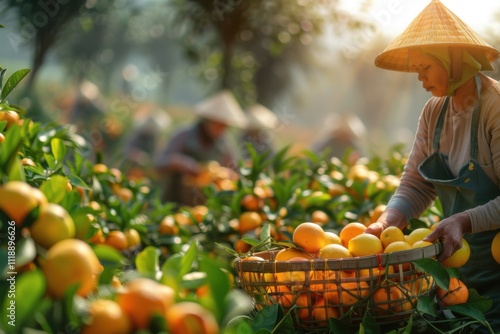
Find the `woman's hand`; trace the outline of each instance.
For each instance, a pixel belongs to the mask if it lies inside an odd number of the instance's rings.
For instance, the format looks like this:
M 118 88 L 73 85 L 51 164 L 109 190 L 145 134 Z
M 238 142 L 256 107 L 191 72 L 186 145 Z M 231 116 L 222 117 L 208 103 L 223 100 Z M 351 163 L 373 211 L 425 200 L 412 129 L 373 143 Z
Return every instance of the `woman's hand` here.
M 389 226 L 396 226 L 402 229 L 406 227 L 407 223 L 406 219 L 402 213 L 398 209 L 392 208 L 387 208 L 381 215 L 377 221 L 369 225 L 364 233 L 369 233 L 374 235 L 380 237 L 383 230 Z
M 470 218 L 467 212 L 463 212 L 454 215 L 443 220 L 437 224 L 433 232 L 423 239 L 425 241 L 434 242 L 440 239 L 443 245 L 443 250 L 437 260 L 442 261 L 449 257 L 462 246 L 462 242 L 463 234 L 471 232 Z

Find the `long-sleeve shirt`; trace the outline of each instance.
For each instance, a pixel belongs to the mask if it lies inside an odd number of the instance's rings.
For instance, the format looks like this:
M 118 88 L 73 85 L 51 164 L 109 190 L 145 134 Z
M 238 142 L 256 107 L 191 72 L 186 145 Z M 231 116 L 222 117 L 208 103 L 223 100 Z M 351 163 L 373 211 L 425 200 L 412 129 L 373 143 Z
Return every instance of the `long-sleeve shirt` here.
M 400 186 L 387 205 L 399 209 L 407 219 L 420 216 L 436 198 L 437 194 L 432 184 L 426 181 L 418 171 L 418 166 L 429 156 L 433 153 L 433 138 L 436 125 L 445 97 L 431 97 L 424 107 L 419 119 L 418 126 L 413 146 L 403 173 Z M 480 115 L 478 127 L 478 152 L 477 161 L 493 183 L 499 186 L 500 174 L 500 83 L 496 82 L 482 91 L 480 101 Z M 439 151 L 449 157 L 448 161 L 450 170 L 456 175 L 459 169 L 468 161 L 470 152 L 470 131 L 473 108 L 457 113 L 450 109 L 452 104 L 450 100 L 441 135 Z M 467 210 L 471 220 L 472 233 L 500 228 L 500 196 L 485 204 Z

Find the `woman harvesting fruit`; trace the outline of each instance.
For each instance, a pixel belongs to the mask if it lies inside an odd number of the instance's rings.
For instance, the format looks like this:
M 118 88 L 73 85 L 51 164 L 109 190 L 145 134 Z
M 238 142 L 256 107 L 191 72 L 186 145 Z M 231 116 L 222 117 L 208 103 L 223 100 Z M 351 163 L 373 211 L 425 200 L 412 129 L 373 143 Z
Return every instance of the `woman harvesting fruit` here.
M 433 0 L 414 20 L 375 60 L 376 66 L 386 69 L 416 73 L 424 88 L 433 95 L 425 105 L 421 114 L 414 143 L 398 189 L 388 204 L 386 210 L 376 222 L 367 228 L 366 232 L 378 235 L 388 226 L 406 227 L 410 218 L 420 216 L 437 197 L 442 203 L 444 218 L 424 240 L 433 241 L 440 239 L 443 243 L 443 251 L 438 259 L 444 260 L 461 247 L 462 237 L 470 244 L 471 253 L 469 261 L 459 269 L 461 277 L 467 286 L 476 289 L 481 295 L 492 297 L 494 306 L 485 314 L 495 332 L 500 330 L 500 289 L 495 287 L 500 278 L 500 266 L 491 255 L 491 244 L 494 237 L 500 230 L 500 151 L 500 84 L 481 72 L 493 69 L 491 63 L 499 57 L 499 51 L 487 44 L 464 23 L 437 0 Z

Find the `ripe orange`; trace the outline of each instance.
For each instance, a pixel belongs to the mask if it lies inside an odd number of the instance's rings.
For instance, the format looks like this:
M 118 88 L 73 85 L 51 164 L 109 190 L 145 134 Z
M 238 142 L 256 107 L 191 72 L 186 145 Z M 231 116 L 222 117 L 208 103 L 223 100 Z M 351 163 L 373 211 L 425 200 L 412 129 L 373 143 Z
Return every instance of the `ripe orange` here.
M 385 248 L 391 243 L 397 241 L 405 241 L 405 237 L 402 231 L 402 230 L 395 226 L 389 226 L 384 229 L 380 235 L 380 239 L 382 242 L 384 248 Z
M 131 201 L 134 195 L 132 190 L 128 188 L 124 187 L 118 187 L 118 188 L 114 190 L 115 195 L 122 201 L 124 202 L 128 202 Z
M 238 230 L 240 234 L 243 234 L 249 231 L 251 231 L 262 225 L 262 219 L 258 212 L 252 211 L 248 211 L 241 214 L 240 213 L 239 219 Z
M 167 310 L 166 317 L 169 333 L 174 334 L 219 334 L 219 326 L 216 319 L 212 313 L 197 303 L 189 301 L 183 301 L 173 305 Z
M 131 332 L 131 323 L 127 316 L 116 302 L 108 299 L 97 299 L 89 302 L 89 322 L 83 326 L 81 334 L 92 334 L 96 333 L 119 334 L 127 333 Z
M 284 248 L 278 252 L 275 256 L 275 260 L 276 262 L 281 261 L 287 261 L 295 257 L 302 257 L 308 259 L 312 259 L 311 255 L 299 249 L 295 248 Z
M 469 297 L 469 293 L 468 289 L 463 282 L 458 279 L 454 277 L 451 277 L 449 286 L 447 291 L 438 286 L 436 291 L 436 295 L 438 302 L 441 306 L 448 306 L 466 303 Z
M 402 291 L 398 286 L 394 285 L 384 286 L 377 289 L 373 294 L 373 299 L 376 312 L 385 313 L 394 313 L 401 312 L 402 310 L 404 300 Z
M 343 245 L 346 247 L 348 247 L 349 240 L 362 233 L 366 230 L 367 227 L 363 224 L 359 222 L 351 222 L 344 226 L 340 232 L 339 235 Z
M 174 217 L 170 215 L 168 215 L 163 218 L 158 227 L 158 233 L 161 235 L 178 235 L 179 233 L 179 228 L 176 224 Z
M 93 166 L 93 172 L 97 174 L 106 173 L 109 171 L 108 166 L 102 163 L 98 163 Z
M 342 245 L 342 242 L 340 238 L 335 232 L 329 231 L 325 231 L 326 243 L 327 244 L 338 244 Z
M 366 256 L 370 255 L 379 254 L 383 252 L 383 248 L 381 240 L 377 237 L 374 234 L 363 233 L 356 236 L 349 240 L 348 245 L 348 249 L 351 254 L 355 257 L 360 256 Z
M 250 250 L 252 246 L 241 239 L 238 239 L 235 244 L 234 247 L 235 250 L 239 253 L 246 253 Z
M 17 123 L 18 122 L 20 118 L 18 113 L 12 110 L 4 110 L 0 111 L 0 121 L 6 121 L 7 123 L 5 128 L 7 129 L 8 128 L 13 124 Z
M 191 208 L 191 213 L 193 216 L 196 222 L 200 223 L 202 222 L 209 211 L 208 209 L 209 208 L 204 205 L 198 205 Z
M 305 222 L 298 225 L 295 229 L 292 236 L 292 240 L 294 244 L 301 248 L 306 252 L 311 253 L 315 253 L 326 244 L 326 237 L 324 231 L 321 226 L 315 223 L 309 222 Z
M 145 278 L 137 278 L 128 282 L 123 286 L 123 290 L 118 292 L 117 301 L 121 308 L 127 315 L 131 321 L 134 329 L 145 329 L 149 328 L 151 318 L 154 314 L 158 314 L 163 317 L 167 314 L 167 310 L 175 304 L 175 291 L 170 287 L 157 282 L 151 279 Z
M 409 235 L 407 235 L 406 240 L 410 245 L 412 245 L 417 241 L 418 241 L 422 240 L 431 233 L 432 233 L 432 230 L 430 228 L 426 228 L 422 227 L 424 228 L 418 228 L 412 231 L 411 231 Z
M 367 282 L 363 281 L 358 282 L 352 281 L 354 282 L 343 282 L 340 284 L 340 288 L 335 284 L 330 284 L 326 291 L 324 293 L 324 298 L 330 303 L 334 305 L 350 306 L 354 304 L 360 300 L 366 298 L 369 294 L 369 286 Z
M 308 271 L 298 270 L 291 270 L 283 272 L 276 273 L 276 280 L 279 282 L 286 282 L 290 289 L 295 292 L 297 290 L 296 286 L 299 285 L 298 290 L 302 290 L 303 284 L 305 284 L 306 278 L 306 274 L 307 272 L 310 279 L 312 273 Z M 302 257 L 295 257 L 288 260 L 288 262 L 309 262 L 309 259 Z
M 329 216 L 323 211 L 321 210 L 316 210 L 312 212 L 311 217 L 311 222 L 323 225 L 329 222 L 330 220 Z
M 384 204 L 380 204 L 376 206 L 370 214 L 370 223 L 372 223 L 376 222 L 383 212 L 386 210 L 387 206 Z
M 328 244 L 324 246 L 319 250 L 319 252 L 318 257 L 324 259 L 335 259 L 352 257 L 352 255 L 348 249 L 342 245 L 338 244 Z
M 492 255 L 496 262 L 500 263 L 500 232 L 498 232 L 493 239 L 491 246 L 491 249 Z
M 259 211 L 262 206 L 264 205 L 264 201 L 261 198 L 254 194 L 247 194 L 241 199 L 241 204 L 246 210 L 251 211 Z
M 466 264 L 470 256 L 470 247 L 466 239 L 462 238 L 462 244 L 461 248 L 456 251 L 449 257 L 441 262 L 441 264 L 448 268 L 459 268 Z
M 242 276 L 242 281 L 247 282 L 259 282 L 263 281 L 263 273 L 259 272 L 253 272 L 247 271 L 249 272 L 244 272 Z M 258 256 L 247 256 L 249 257 L 245 257 L 240 261 L 252 261 L 263 262 L 267 261 L 263 258 Z
M 27 183 L 20 181 L 9 181 L 0 187 L 0 209 L 4 211 L 12 220 L 14 220 L 17 226 L 21 226 L 26 216 L 38 206 L 48 202 L 44 194 L 37 188 L 32 187 Z
M 96 230 L 94 234 L 87 239 L 88 242 L 94 244 L 94 245 L 103 244 L 105 243 L 105 238 L 101 227 L 97 225 L 96 226 Z
M 42 264 L 42 269 L 46 279 L 48 293 L 57 299 L 62 298 L 67 289 L 74 284 L 80 284 L 77 294 L 84 297 L 88 295 L 95 288 L 97 281 L 96 277 L 100 274 L 102 268 L 97 257 L 91 247 L 86 243 L 78 239 L 65 239 L 55 244 L 47 251 L 45 260 Z
M 125 235 L 127 243 L 128 248 L 136 247 L 140 245 L 141 245 L 141 237 L 139 233 L 136 229 L 135 229 L 132 228 L 128 229 L 123 232 Z
M 112 230 L 114 231 L 110 231 L 105 239 L 105 244 L 106 244 L 120 251 L 124 250 L 128 248 L 127 238 L 125 234 L 121 231 L 117 230 Z
M 340 315 L 338 309 L 334 308 L 335 307 L 330 306 L 326 303 L 324 298 L 319 298 L 313 306 L 312 315 L 312 317 L 316 322 L 317 320 L 319 325 L 324 325 L 328 324 L 328 319 L 333 318 L 339 319 Z
M 44 205 L 40 206 L 39 215 L 33 224 L 29 228 L 31 236 L 37 244 L 47 249 L 56 243 L 62 240 L 75 237 L 75 225 L 73 220 L 65 208 L 55 203 L 49 203 Z

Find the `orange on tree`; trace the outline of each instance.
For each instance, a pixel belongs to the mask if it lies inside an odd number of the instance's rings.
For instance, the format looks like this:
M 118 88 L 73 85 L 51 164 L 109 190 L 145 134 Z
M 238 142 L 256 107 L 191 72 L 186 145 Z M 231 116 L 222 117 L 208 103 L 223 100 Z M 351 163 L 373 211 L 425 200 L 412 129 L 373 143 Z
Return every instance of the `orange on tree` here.
M 48 202 L 44 194 L 37 188 L 32 187 L 27 183 L 20 181 L 10 181 L 0 186 L 0 209 L 6 213 L 15 223 L 18 226 L 22 225 L 25 218 L 37 207 Z
M 158 229 L 158 233 L 161 235 L 178 235 L 179 233 L 179 229 L 173 216 L 169 215 L 163 218 L 159 224 Z
M 12 125 L 15 124 L 17 124 L 20 118 L 18 113 L 16 111 L 10 110 L 1 110 L 0 113 L 0 121 L 6 121 L 7 123 L 5 128 L 7 129 L 8 128 Z
M 234 248 L 238 253 L 246 253 L 250 250 L 252 246 L 243 240 L 242 239 L 238 239 L 235 243 Z
M 97 299 L 90 301 L 89 306 L 88 305 L 89 319 L 82 328 L 81 334 L 92 334 L 96 333 L 117 334 L 124 334 L 131 333 L 132 327 L 129 318 L 115 301 L 107 299 Z
M 199 205 L 192 207 L 190 210 L 194 218 L 197 223 L 201 223 L 205 218 L 209 211 L 208 207 L 204 205 Z
M 166 313 L 166 320 L 170 334 L 219 334 L 219 325 L 214 315 L 208 310 L 199 304 L 191 301 L 182 301 L 171 306 Z
M 48 203 L 41 206 L 39 212 L 38 216 L 34 223 L 29 228 L 31 236 L 37 244 L 47 249 L 56 243 L 62 240 L 75 237 L 75 225 L 73 219 L 65 208 L 58 204 L 54 203 Z
M 241 213 L 238 220 L 239 221 L 238 228 L 239 233 L 242 234 L 253 230 L 262 225 L 263 221 L 259 213 L 254 211 L 248 211 Z
M 322 227 L 315 223 L 309 222 L 305 222 L 298 225 L 293 231 L 292 240 L 295 245 L 301 248 L 306 252 L 311 253 L 315 253 L 319 251 L 326 243 L 326 237 L 324 231 Z
M 384 248 L 385 248 L 391 243 L 397 241 L 405 241 L 405 237 L 403 231 L 399 228 L 395 226 L 388 226 L 381 232 L 380 237 L 379 237 L 382 242 Z
M 41 265 L 46 281 L 48 294 L 57 299 L 62 298 L 67 289 L 75 284 L 80 284 L 76 294 L 85 297 L 96 287 L 98 277 L 103 269 L 96 255 L 90 246 L 86 243 L 78 239 L 65 239 L 55 244 L 47 251 L 46 256 Z
M 453 305 L 462 304 L 467 302 L 469 296 L 469 292 L 467 287 L 462 281 L 455 277 L 451 277 L 450 280 L 449 286 L 447 290 L 442 288 L 438 286 L 436 292 L 436 296 L 439 304 L 444 307 Z
M 132 228 L 131 228 L 129 229 L 128 229 L 123 232 L 125 235 L 127 242 L 127 247 L 129 248 L 136 247 L 141 245 L 141 237 L 139 233 L 136 229 Z
M 497 233 L 493 239 L 491 246 L 491 251 L 492 255 L 496 262 L 500 263 L 500 232 L 498 233 Z
M 311 222 L 323 225 L 329 222 L 330 220 L 329 216 L 323 211 L 321 210 L 316 210 L 312 212 L 311 217 Z
M 374 234 L 363 233 L 356 236 L 349 240 L 348 245 L 348 249 L 352 256 L 365 256 L 379 254 L 383 252 L 383 246 L 381 240 L 377 237 Z
M 107 236 L 105 237 L 105 241 L 104 243 L 120 251 L 124 250 L 128 248 L 128 244 L 126 235 L 122 231 L 118 230 L 114 230 L 109 232 Z
M 102 163 L 98 163 L 93 166 L 93 172 L 97 174 L 107 173 L 109 170 L 108 166 Z
M 149 328 L 152 316 L 155 314 L 165 317 L 168 309 L 174 305 L 175 301 L 175 291 L 170 287 L 157 282 L 151 279 L 140 277 L 126 283 L 117 295 L 117 301 L 121 308 L 131 321 L 134 329 L 145 329 Z
M 362 233 L 366 230 L 367 227 L 363 224 L 359 222 L 350 222 L 342 228 L 339 234 L 340 240 L 341 238 L 342 244 L 346 247 L 348 247 L 349 240 Z
M 372 223 L 376 222 L 383 212 L 386 210 L 387 206 L 388 205 L 382 204 L 378 204 L 370 213 L 370 217 L 369 215 L 370 221 L 370 223 Z
M 104 244 L 105 242 L 105 237 L 103 233 L 102 228 L 97 224 L 94 225 L 94 226 L 96 230 L 95 231 L 87 240 L 89 243 L 95 244 L 93 245 Z
M 260 197 L 254 194 L 247 194 L 242 197 L 241 202 L 242 207 L 246 209 L 248 211 L 258 211 L 263 207 L 264 203 L 263 199 Z
M 456 251 L 449 257 L 441 262 L 442 265 L 448 268 L 459 268 L 466 264 L 469 259 L 470 255 L 470 247 L 466 239 L 462 237 L 462 243 L 461 248 L 460 248 Z

